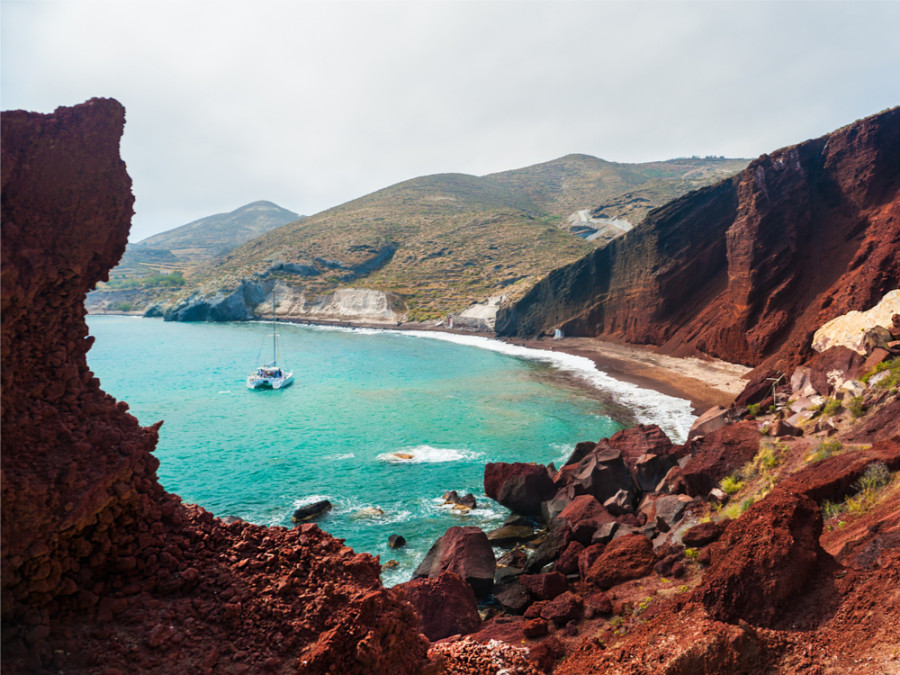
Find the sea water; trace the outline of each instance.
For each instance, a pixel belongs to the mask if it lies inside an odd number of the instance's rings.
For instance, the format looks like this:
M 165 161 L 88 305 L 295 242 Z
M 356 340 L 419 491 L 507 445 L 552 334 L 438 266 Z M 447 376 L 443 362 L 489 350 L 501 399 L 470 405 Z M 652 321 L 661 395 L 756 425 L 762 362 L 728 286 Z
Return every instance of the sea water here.
M 245 378 L 254 367 L 272 359 L 272 327 L 265 323 L 175 323 L 129 317 L 89 316 L 88 325 L 96 341 L 87 357 L 104 390 L 128 405 L 143 426 L 164 419 L 156 454 L 160 461 L 159 478 L 165 488 L 221 517 L 234 516 L 263 525 L 291 527 L 295 508 L 325 498 L 334 505 L 318 525 L 354 548 L 399 563 L 382 574 L 387 585 L 408 579 L 434 540 L 452 525 L 476 525 L 487 531 L 500 525 L 509 512 L 483 495 L 483 471 L 486 462 L 562 462 L 578 440 L 599 440 L 636 421 L 660 423 L 671 436 L 682 439 L 693 420 L 688 402 L 620 383 L 595 370 L 589 360 L 554 352 L 530 350 L 493 340 L 439 333 L 357 330 L 278 324 L 283 366 L 294 371 L 294 384 L 285 390 L 248 390 Z M 444 504 L 441 496 L 448 490 L 475 493 L 478 507 L 464 514 Z M 408 541 L 406 548 L 390 550 L 386 540 L 396 532 Z

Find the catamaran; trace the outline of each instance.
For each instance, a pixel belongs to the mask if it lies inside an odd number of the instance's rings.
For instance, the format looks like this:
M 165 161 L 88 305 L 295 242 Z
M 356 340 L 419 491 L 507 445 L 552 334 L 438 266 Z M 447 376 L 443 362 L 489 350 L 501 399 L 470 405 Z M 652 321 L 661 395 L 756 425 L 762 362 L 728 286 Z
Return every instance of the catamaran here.
M 279 347 L 279 340 L 277 330 L 277 322 L 275 316 L 275 295 L 273 288 L 272 311 L 273 351 L 273 358 L 271 362 L 257 368 L 247 377 L 247 386 L 251 389 L 269 388 L 274 389 L 280 389 L 289 386 L 293 381 L 293 372 L 289 371 L 278 365 Z

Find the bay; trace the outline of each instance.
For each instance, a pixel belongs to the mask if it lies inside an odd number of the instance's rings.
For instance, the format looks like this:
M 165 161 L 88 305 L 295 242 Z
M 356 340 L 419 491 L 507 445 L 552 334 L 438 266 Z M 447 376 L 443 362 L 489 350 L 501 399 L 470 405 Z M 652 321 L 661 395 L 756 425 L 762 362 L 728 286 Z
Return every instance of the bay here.
M 197 324 L 114 316 L 88 316 L 88 326 L 96 341 L 87 357 L 104 390 L 128 405 L 143 426 L 164 419 L 157 451 L 160 483 L 167 489 L 221 517 L 234 516 L 262 525 L 290 527 L 293 509 L 319 499 L 329 499 L 335 507 L 318 524 L 356 549 L 399 562 L 382 576 L 387 585 L 407 579 L 436 538 L 452 525 L 499 526 L 509 512 L 484 496 L 482 480 L 485 462 L 558 462 L 564 459 L 578 440 L 597 440 L 623 428 L 629 416 L 592 382 L 595 391 L 560 377 L 560 354 L 544 362 L 523 358 L 510 346 L 485 340 L 473 348 L 470 338 L 385 331 L 351 330 L 279 324 L 284 365 L 294 371 L 295 384 L 282 391 L 250 391 L 244 383 L 248 372 L 271 356 L 271 326 L 264 323 Z M 448 490 L 475 493 L 479 507 L 465 515 L 442 504 L 441 495 Z M 386 539 L 395 532 L 410 542 L 404 549 L 389 550 Z M 661 414 L 657 400 L 649 403 L 650 416 Z M 412 459 L 400 459 L 394 453 L 412 454 Z M 639 399 L 654 392 L 631 393 Z

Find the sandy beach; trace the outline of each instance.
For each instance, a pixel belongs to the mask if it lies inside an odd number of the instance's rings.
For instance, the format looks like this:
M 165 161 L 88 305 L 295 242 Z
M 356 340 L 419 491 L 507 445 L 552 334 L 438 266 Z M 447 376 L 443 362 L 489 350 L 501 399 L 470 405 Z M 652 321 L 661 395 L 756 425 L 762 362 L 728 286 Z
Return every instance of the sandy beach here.
M 717 360 L 676 357 L 661 354 L 652 346 L 641 346 L 615 342 L 596 338 L 568 337 L 560 339 L 522 340 L 509 340 L 509 342 L 531 348 L 562 352 L 585 357 L 591 359 L 599 369 L 614 378 L 666 394 L 689 400 L 696 415 L 716 405 L 727 406 L 743 389 L 746 384 L 744 377 L 752 368 Z

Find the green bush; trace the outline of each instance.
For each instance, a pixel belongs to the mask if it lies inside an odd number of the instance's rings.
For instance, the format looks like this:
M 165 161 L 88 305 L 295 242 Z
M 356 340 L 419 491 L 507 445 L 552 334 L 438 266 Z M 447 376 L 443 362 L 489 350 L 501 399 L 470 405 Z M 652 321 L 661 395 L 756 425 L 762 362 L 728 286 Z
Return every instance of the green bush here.
M 823 406 L 822 413 L 827 416 L 835 415 L 837 413 L 842 409 L 842 405 L 841 401 L 832 398 L 828 398 Z
M 863 396 L 857 396 L 851 398 L 848 405 L 848 408 L 853 418 L 858 418 L 866 414 L 866 409 L 863 403 Z
M 747 405 L 748 410 L 748 414 L 752 417 L 756 417 L 760 414 L 761 408 L 761 404 L 757 403 Z
M 818 461 L 832 456 L 841 450 L 843 446 L 841 442 L 833 439 L 823 441 L 818 445 L 809 459 L 812 461 Z
M 720 488 L 727 494 L 731 495 L 736 493 L 742 488 L 744 484 L 735 473 L 724 478 L 720 482 Z

